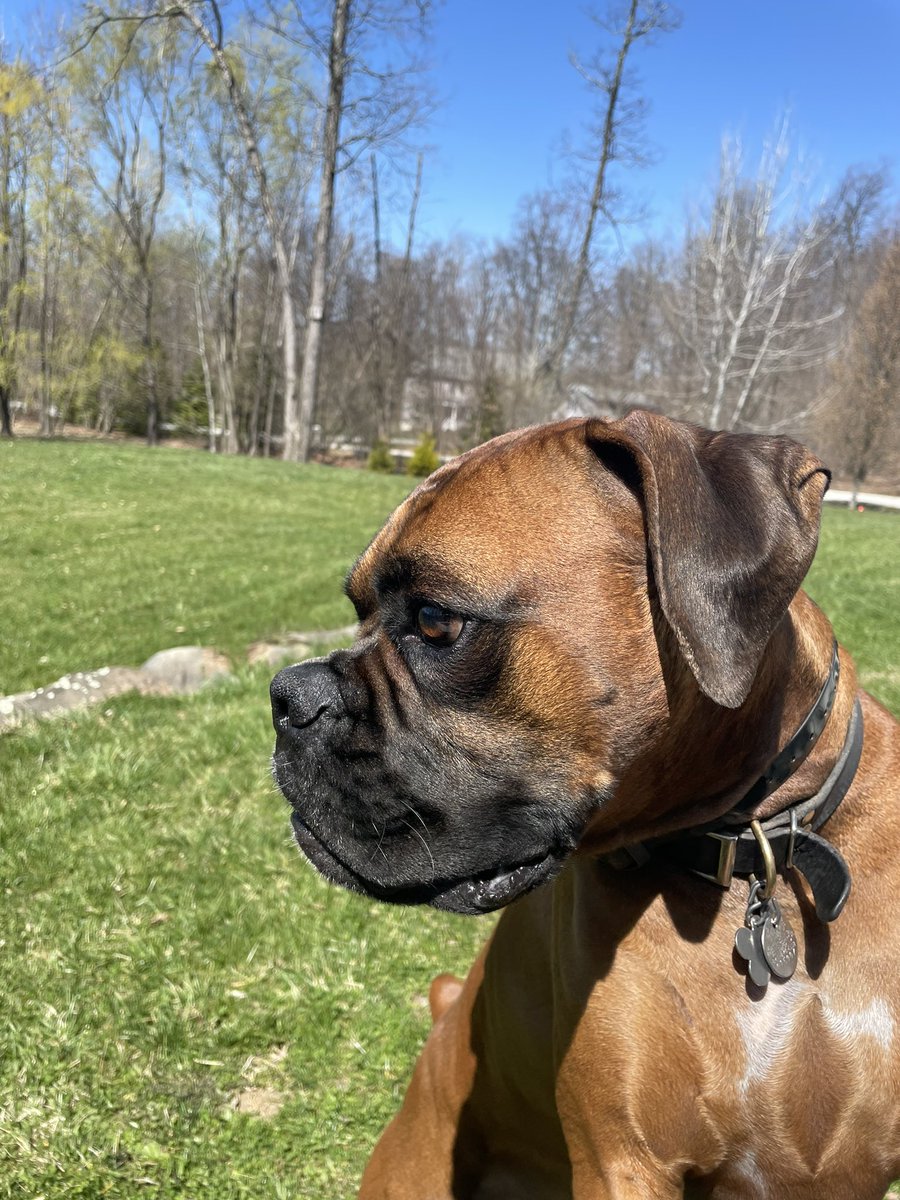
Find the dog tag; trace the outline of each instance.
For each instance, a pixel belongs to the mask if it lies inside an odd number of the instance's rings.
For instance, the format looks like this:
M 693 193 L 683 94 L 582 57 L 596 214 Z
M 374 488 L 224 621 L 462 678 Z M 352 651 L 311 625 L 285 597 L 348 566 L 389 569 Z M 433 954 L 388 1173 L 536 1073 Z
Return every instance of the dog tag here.
M 760 926 L 759 942 L 765 961 L 772 973 L 782 979 L 789 979 L 796 969 L 798 954 L 796 937 L 789 923 L 783 914 L 776 900 L 772 898 L 764 907 L 764 918 Z
M 738 930 L 735 936 L 735 948 L 738 954 L 747 961 L 749 978 L 759 987 L 765 987 L 771 979 L 770 969 L 764 954 L 761 942 L 761 924 L 756 924 L 749 927 L 746 926 Z
M 735 950 L 748 963 L 748 974 L 753 983 L 760 987 L 766 987 L 771 977 L 771 970 L 764 951 L 762 941 L 763 926 L 767 923 L 770 902 L 758 898 L 763 886 L 762 881 L 752 880 L 745 915 L 745 924 L 735 935 Z

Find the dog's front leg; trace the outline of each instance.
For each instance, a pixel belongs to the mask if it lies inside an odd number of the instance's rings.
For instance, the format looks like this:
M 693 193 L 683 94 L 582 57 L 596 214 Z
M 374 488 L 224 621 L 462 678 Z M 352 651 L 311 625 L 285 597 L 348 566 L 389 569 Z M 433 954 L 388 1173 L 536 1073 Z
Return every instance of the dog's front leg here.
M 432 986 L 430 1001 L 435 1024 L 418 1060 L 402 1106 L 381 1137 L 363 1175 L 359 1200 L 452 1200 L 456 1194 L 455 1177 L 459 1174 L 460 1130 L 466 1100 L 471 1091 L 477 1064 L 471 1048 L 470 1026 L 472 1005 L 483 975 L 484 951 L 462 986 L 448 976 L 439 977 Z
M 605 1040 L 590 1036 L 590 1020 L 575 1036 L 557 1075 L 557 1105 L 571 1165 L 573 1200 L 681 1200 L 693 1193 L 686 1184 L 687 1175 L 708 1175 L 722 1159 L 723 1145 L 698 1098 L 701 1094 L 687 1054 L 678 1058 L 684 1075 L 671 1081 L 660 1075 L 658 1059 L 667 1045 L 660 1028 L 637 1020 L 636 1027 L 645 1029 L 646 1043 L 618 1041 L 607 1023 Z M 587 1063 L 594 1064 L 592 1075 L 584 1069 Z M 659 1010 L 665 1008 L 661 998 L 657 997 Z

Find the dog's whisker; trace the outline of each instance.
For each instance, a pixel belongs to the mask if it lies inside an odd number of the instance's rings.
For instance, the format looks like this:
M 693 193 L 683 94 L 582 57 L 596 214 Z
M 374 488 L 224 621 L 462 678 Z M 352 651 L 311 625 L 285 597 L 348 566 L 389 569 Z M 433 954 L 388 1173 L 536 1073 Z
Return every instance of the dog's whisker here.
M 437 874 L 436 864 L 431 850 L 425 838 L 419 833 L 417 829 L 407 821 L 401 818 L 403 822 L 424 846 L 430 858 L 432 870 L 432 878 L 436 878 Z
M 401 799 L 401 803 L 403 803 L 405 808 L 418 820 L 427 834 L 429 832 L 427 824 L 415 807 L 406 801 Z
M 384 839 L 386 835 L 387 823 L 386 820 L 382 826 L 378 842 L 369 860 L 370 864 L 380 851 L 386 863 L 388 861 L 386 853 L 382 849 Z M 373 820 L 373 828 L 378 832 L 377 826 Z

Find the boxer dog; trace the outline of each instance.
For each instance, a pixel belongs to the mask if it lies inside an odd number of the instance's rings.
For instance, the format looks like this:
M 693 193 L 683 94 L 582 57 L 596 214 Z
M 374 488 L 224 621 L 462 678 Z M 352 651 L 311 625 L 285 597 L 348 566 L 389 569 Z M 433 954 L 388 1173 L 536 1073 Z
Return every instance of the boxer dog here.
M 442 466 L 400 506 L 351 570 L 345 587 L 361 621 L 355 646 L 282 671 L 272 683 L 276 778 L 291 806 L 295 840 L 326 878 L 371 897 L 477 915 L 507 906 L 464 984 L 444 975 L 431 986 L 434 1024 L 400 1110 L 375 1149 L 361 1183 L 363 1200 L 676 1200 L 879 1200 L 900 1168 L 900 747 L 893 717 L 858 689 L 852 660 L 835 645 L 829 621 L 799 588 L 813 557 L 828 472 L 806 449 L 785 438 L 715 433 L 644 411 L 618 421 L 574 420 L 508 433 Z

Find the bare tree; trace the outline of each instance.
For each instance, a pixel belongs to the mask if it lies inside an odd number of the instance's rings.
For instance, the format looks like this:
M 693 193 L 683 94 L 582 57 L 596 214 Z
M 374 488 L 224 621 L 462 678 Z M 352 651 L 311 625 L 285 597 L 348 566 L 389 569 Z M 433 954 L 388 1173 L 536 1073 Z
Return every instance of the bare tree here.
M 202 17 L 202 4 L 179 6 L 165 11 L 165 15 L 185 19 L 211 54 L 213 62 L 223 79 L 258 189 L 260 202 L 272 243 L 281 296 L 284 385 L 283 413 L 284 455 L 288 458 L 296 457 L 295 448 L 299 443 L 299 424 L 295 401 L 296 375 L 296 321 L 291 275 L 291 259 L 283 227 L 278 219 L 269 184 L 268 174 L 262 156 L 257 132 L 244 86 L 235 68 L 233 60 L 226 54 L 221 13 L 217 0 L 208 0 L 213 22 L 208 24 Z
M 131 30 L 151 22 L 186 22 L 209 52 L 214 66 L 221 76 L 259 192 L 259 199 L 272 242 L 281 293 L 284 382 L 284 427 L 286 440 L 296 439 L 297 418 L 294 399 L 296 384 L 296 320 L 291 284 L 290 258 L 273 202 L 257 133 L 240 73 L 226 51 L 221 13 L 217 0 L 205 0 L 205 3 L 167 5 L 144 13 L 129 12 L 113 13 L 99 9 L 90 9 L 85 36 L 76 51 L 83 52 L 107 24 L 123 22 Z M 209 11 L 209 21 L 205 17 L 204 9 Z
M 608 414 L 621 413 L 633 406 L 665 407 L 671 398 L 671 383 L 684 369 L 684 350 L 667 329 L 663 309 L 663 300 L 667 259 L 662 248 L 652 241 L 637 245 L 619 265 L 594 308 L 592 325 L 598 326 L 593 335 L 600 349 L 580 370 L 600 410 Z
M 316 399 L 320 364 L 322 328 L 324 322 L 328 265 L 333 225 L 335 182 L 346 78 L 350 67 L 347 51 L 348 28 L 353 0 L 334 0 L 328 54 L 328 78 L 322 147 L 318 215 L 315 233 L 300 387 L 299 419 L 295 438 L 285 439 L 285 458 L 305 460 L 309 456 L 311 431 Z
M 504 430 L 501 375 L 496 334 L 498 299 L 498 292 L 490 262 L 482 254 L 469 272 L 465 310 L 468 327 L 467 334 L 470 347 L 470 363 L 471 385 L 474 396 L 473 409 L 468 440 L 473 444 L 488 440 Z
M 829 241 L 829 226 L 816 206 L 804 214 L 801 183 L 785 174 L 789 151 L 786 123 L 782 124 L 775 139 L 767 145 L 756 179 L 744 178 L 741 145 L 726 138 L 723 142 L 718 187 L 703 229 L 689 232 L 671 294 L 671 327 L 690 354 L 694 370 L 682 384 L 684 404 L 689 413 L 715 428 L 750 426 L 761 419 L 765 397 L 784 375 L 822 363 L 833 353 L 834 344 L 822 334 L 840 315 L 840 308 L 817 305 L 814 294 L 829 261 L 822 254 Z
M 326 319 L 329 264 L 334 218 L 336 181 L 339 174 L 351 168 L 367 152 L 387 146 L 397 147 L 406 131 L 429 110 L 420 83 L 423 67 L 415 47 L 427 30 L 433 0 L 325 0 L 310 6 L 294 0 L 285 8 L 269 3 L 267 27 L 306 50 L 320 63 L 324 74 L 324 97 L 320 97 L 322 121 L 318 207 L 311 266 L 300 389 L 299 418 L 296 438 L 285 444 L 285 457 L 308 458 L 317 395 L 323 324 Z M 389 43 L 393 49 L 391 60 L 384 51 Z
M 504 372 L 510 383 L 510 402 L 506 418 L 514 425 L 548 416 L 548 405 L 539 385 L 546 377 L 544 366 L 552 358 L 554 345 L 561 344 L 560 322 L 565 319 L 567 296 L 575 270 L 575 238 L 571 207 L 566 197 L 546 190 L 527 197 L 521 202 L 510 237 L 496 246 L 492 258 L 498 288 L 497 307 L 498 334 L 504 349 Z
M 248 424 L 240 402 L 238 377 L 242 358 L 243 291 L 247 273 L 245 266 L 248 255 L 260 242 L 262 232 L 251 169 L 218 71 L 196 73 L 178 128 L 183 170 L 195 230 L 196 304 L 198 343 L 210 422 L 210 449 L 216 449 L 217 439 L 214 430 L 221 416 L 221 450 L 235 454 L 241 446 L 240 427 Z M 263 125 L 260 110 L 265 94 L 268 57 L 263 59 L 263 79 L 252 85 L 249 78 L 258 61 L 243 54 L 241 71 L 248 110 L 257 129 Z M 214 397 L 206 333 L 209 327 L 218 401 Z M 205 207 L 201 216 L 196 213 L 195 199 Z M 210 242 L 211 254 L 204 254 L 200 248 Z
M 601 121 L 597 136 L 596 168 L 570 287 L 566 290 L 556 334 L 539 369 L 558 386 L 564 358 L 572 342 L 576 321 L 590 269 L 592 250 L 598 218 L 614 219 L 610 203 L 609 172 L 613 162 L 640 161 L 639 139 L 642 105 L 625 94 L 627 60 L 636 42 L 677 28 L 680 19 L 672 5 L 663 0 L 629 0 L 625 12 L 610 11 L 604 19 L 594 16 L 594 20 L 616 39 L 617 49 L 611 64 L 603 51 L 586 66 L 573 57 L 573 62 L 590 86 L 602 99 Z
M 872 282 L 873 272 L 866 269 L 867 251 L 883 225 L 885 204 L 889 183 L 888 173 L 884 167 L 871 168 L 856 165 L 847 170 L 825 207 L 824 219 L 830 227 L 832 236 L 833 285 L 833 303 L 848 313 L 855 309 L 868 285 Z
M 570 405 L 606 413 L 630 403 L 649 403 L 732 428 L 792 427 L 806 414 L 804 436 L 829 436 L 824 418 L 854 393 L 829 363 L 840 349 L 845 362 L 862 336 L 853 319 L 877 272 L 886 190 L 884 172 L 853 168 L 826 204 L 811 203 L 807 186 L 789 171 L 786 135 L 772 141 L 759 172 L 745 171 L 738 147 L 726 146 L 717 194 L 675 244 L 620 249 L 617 263 L 601 259 L 601 234 L 626 218 L 620 171 L 644 154 L 632 71 L 638 45 L 672 24 L 663 0 L 625 0 L 603 57 L 579 67 L 600 97 L 583 181 L 526 198 L 507 237 L 486 249 L 460 239 L 413 250 L 422 170 L 414 174 L 408 131 L 420 105 L 419 36 L 429 5 L 403 0 L 264 0 L 235 21 L 220 0 L 105 0 L 106 10 L 87 9 L 81 46 L 43 86 L 32 133 L 11 88 L 0 102 L 0 427 L 11 428 L 12 398 L 39 408 L 47 431 L 53 414 L 102 428 L 137 428 L 167 407 L 194 427 L 208 424 L 215 449 L 267 450 L 282 439 L 290 458 L 308 452 L 312 427 L 326 439 L 432 429 L 448 451 Z M 86 187 L 63 108 L 48 103 L 74 83 L 72 111 L 97 132 L 87 162 L 99 187 Z M 411 195 L 405 248 L 387 232 Z M 185 170 L 172 172 L 175 133 Z
M 863 297 L 846 352 L 836 366 L 835 375 L 841 398 L 844 463 L 852 478 L 852 504 L 871 471 L 897 454 L 900 444 L 900 239 L 895 239 L 887 248 L 875 281 Z
M 371 157 L 374 271 L 370 318 L 371 340 L 362 357 L 358 373 L 370 372 L 373 408 L 375 412 L 375 433 L 380 440 L 388 441 L 395 426 L 399 399 L 412 357 L 408 309 L 416 218 L 422 183 L 423 155 L 419 154 L 408 216 L 404 253 L 401 259 L 384 252 L 382 242 L 380 189 L 375 153 Z

